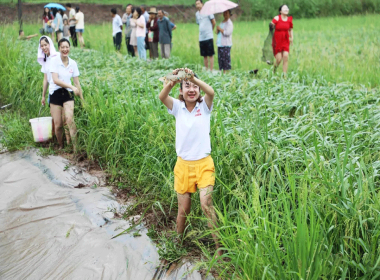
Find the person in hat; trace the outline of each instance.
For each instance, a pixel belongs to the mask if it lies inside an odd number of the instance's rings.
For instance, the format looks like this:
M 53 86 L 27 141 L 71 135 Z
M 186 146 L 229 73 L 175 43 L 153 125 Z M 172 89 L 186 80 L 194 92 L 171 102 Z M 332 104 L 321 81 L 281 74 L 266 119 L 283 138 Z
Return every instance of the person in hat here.
M 157 11 L 155 7 L 151 7 L 149 13 L 150 17 L 148 23 L 147 22 L 148 35 L 148 39 L 151 59 L 157 59 L 158 57 L 158 51 L 159 33 L 157 13 Z

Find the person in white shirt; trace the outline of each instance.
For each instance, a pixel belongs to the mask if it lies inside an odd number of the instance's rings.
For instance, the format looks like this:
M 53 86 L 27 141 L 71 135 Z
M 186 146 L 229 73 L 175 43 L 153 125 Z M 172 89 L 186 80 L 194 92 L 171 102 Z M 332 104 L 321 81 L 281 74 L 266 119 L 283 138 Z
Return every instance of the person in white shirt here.
M 75 28 L 76 34 L 80 44 L 81 48 L 83 48 L 85 47 L 85 43 L 83 38 L 84 26 L 84 14 L 81 12 L 80 7 L 77 6 L 75 10 L 76 11 L 75 18 L 76 21 L 74 22 L 76 23 Z
M 59 148 L 63 149 L 63 133 L 62 131 L 63 121 L 61 116 L 63 111 L 64 113 L 66 121 L 74 147 L 74 152 L 76 152 L 76 136 L 77 132 L 74 120 L 74 94 L 80 96 L 81 100 L 83 100 L 83 96 L 79 80 L 79 71 L 76 62 L 69 57 L 70 49 L 70 42 L 66 39 L 61 39 L 58 44 L 60 54 L 51 60 L 50 64 L 51 82 L 49 83 L 50 105 L 50 109 L 54 122 L 56 136 L 59 144 Z M 72 78 L 75 86 L 70 83 Z
M 142 12 L 142 16 L 143 15 L 146 22 L 147 24 L 149 20 L 149 14 L 147 10 L 147 7 L 145 5 L 141 5 L 140 8 Z
M 120 51 L 121 44 L 122 40 L 122 34 L 123 24 L 121 18 L 117 13 L 116 9 L 112 7 L 111 12 L 111 16 L 113 19 L 112 23 L 113 33 L 112 32 L 113 38 L 113 42 L 116 50 L 119 51 Z
M 74 47 L 77 47 L 77 39 L 75 29 L 76 23 L 75 14 L 75 9 L 73 9 L 71 4 L 67 2 L 66 7 L 69 12 L 69 18 L 70 32 L 72 43 Z
M 167 108 L 169 113 L 175 117 L 176 121 L 176 146 L 177 160 L 174 170 L 174 188 L 177 193 L 178 204 L 177 231 L 178 234 L 183 234 L 186 226 L 186 216 L 190 213 L 191 205 L 191 194 L 196 192 L 198 187 L 200 191 L 200 199 L 202 210 L 209 220 L 208 224 L 211 229 L 215 229 L 216 225 L 216 216 L 212 201 L 212 194 L 215 181 L 215 169 L 213 160 L 211 156 L 210 131 L 210 117 L 213 105 L 214 91 L 212 87 L 199 79 L 189 68 L 173 70 L 173 75 L 177 75 L 179 71 L 184 71 L 191 75 L 188 79 L 176 81 L 171 81 L 166 84 L 159 95 L 160 100 Z M 180 85 L 180 93 L 178 99 L 173 99 L 169 94 L 173 88 L 178 82 Z M 222 256 L 222 252 L 219 248 L 219 243 L 215 234 L 213 236 L 217 249 L 218 256 Z M 201 90 L 206 94 L 203 98 L 200 94 Z
M 41 101 L 42 106 L 45 106 L 46 102 L 46 98 L 45 98 L 48 87 L 51 80 L 50 65 L 51 59 L 57 56 L 58 54 L 55 49 L 54 44 L 51 38 L 47 36 L 42 36 L 39 41 L 37 56 L 37 61 L 41 66 L 41 72 L 44 73 L 43 85 L 43 89 Z M 47 103 L 50 107 L 50 95 L 48 95 Z M 54 135 L 54 121 L 52 127 L 52 135 Z M 70 142 L 70 138 L 66 136 L 68 143 Z

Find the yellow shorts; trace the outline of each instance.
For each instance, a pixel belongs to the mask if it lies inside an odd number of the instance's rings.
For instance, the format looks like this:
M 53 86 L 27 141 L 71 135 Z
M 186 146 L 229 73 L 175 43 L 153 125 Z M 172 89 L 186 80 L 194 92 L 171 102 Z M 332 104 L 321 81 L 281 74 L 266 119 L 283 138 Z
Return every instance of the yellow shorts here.
M 180 194 L 189 193 L 195 193 L 197 188 L 205 188 L 209 186 L 214 186 L 215 182 L 215 169 L 213 160 L 210 155 L 205 158 L 199 160 L 193 161 L 186 161 L 179 157 L 174 168 L 174 188 L 176 192 Z

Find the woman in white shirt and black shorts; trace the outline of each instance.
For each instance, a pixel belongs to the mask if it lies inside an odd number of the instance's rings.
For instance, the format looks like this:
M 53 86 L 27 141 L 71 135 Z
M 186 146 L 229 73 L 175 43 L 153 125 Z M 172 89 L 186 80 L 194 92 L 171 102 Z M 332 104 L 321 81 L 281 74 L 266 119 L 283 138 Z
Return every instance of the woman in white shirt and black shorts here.
M 54 121 L 56 137 L 57 137 L 60 149 L 63 149 L 63 134 L 62 130 L 63 126 L 62 115 L 62 111 L 63 111 L 74 147 L 74 152 L 76 152 L 76 134 L 77 132 L 74 120 L 74 94 L 79 96 L 83 100 L 82 92 L 79 80 L 79 71 L 77 65 L 77 63 L 68 56 L 70 51 L 70 42 L 66 39 L 61 39 L 58 44 L 60 54 L 52 59 L 50 65 L 50 70 L 52 77 L 52 81 L 49 85 L 50 103 L 50 110 Z M 75 86 L 70 83 L 72 78 Z

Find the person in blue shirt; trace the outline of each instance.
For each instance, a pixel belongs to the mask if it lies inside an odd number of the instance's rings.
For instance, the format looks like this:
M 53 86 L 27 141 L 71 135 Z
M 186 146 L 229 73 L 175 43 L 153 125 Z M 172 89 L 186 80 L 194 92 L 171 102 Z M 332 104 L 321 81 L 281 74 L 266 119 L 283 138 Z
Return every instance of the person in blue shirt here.
M 53 8 L 52 11 L 53 11 L 54 19 L 53 24 L 54 22 L 54 28 L 56 35 L 56 39 L 57 43 L 61 38 L 62 40 L 63 32 L 63 20 L 62 16 L 63 12 L 62 10 L 59 10 L 55 8 Z
M 171 21 L 169 18 L 169 13 L 165 11 L 162 12 L 164 12 L 164 16 L 169 22 L 170 28 L 171 26 L 171 31 L 173 31 L 177 28 L 175 24 L 172 22 Z M 170 49 L 172 52 L 173 42 L 172 44 L 172 39 L 171 37 Z

